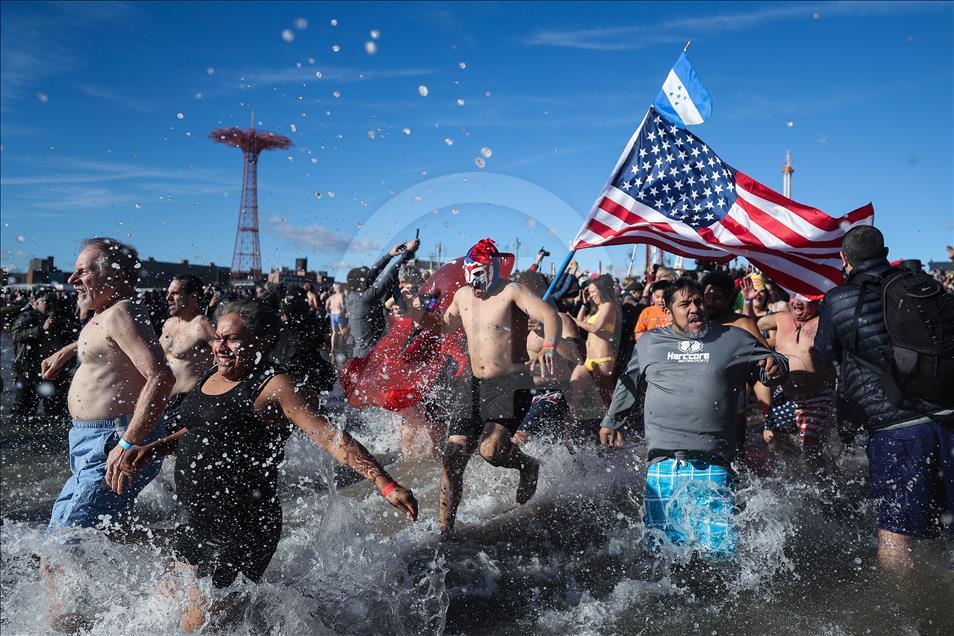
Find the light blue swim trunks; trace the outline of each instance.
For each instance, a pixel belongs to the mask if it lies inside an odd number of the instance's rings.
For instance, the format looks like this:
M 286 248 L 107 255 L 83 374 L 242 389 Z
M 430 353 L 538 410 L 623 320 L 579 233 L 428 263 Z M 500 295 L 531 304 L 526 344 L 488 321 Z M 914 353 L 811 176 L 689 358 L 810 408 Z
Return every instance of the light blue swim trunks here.
M 689 546 L 697 550 L 705 557 L 716 560 L 730 559 L 734 556 L 736 539 L 733 522 L 735 503 L 732 488 L 733 477 L 731 472 L 722 466 L 694 459 L 666 459 L 647 466 L 644 522 L 648 530 L 661 530 L 672 544 Z M 649 549 L 659 549 L 662 543 L 658 533 L 648 532 L 647 541 Z
M 157 459 L 138 472 L 133 482 L 121 496 L 112 491 L 105 482 L 106 459 L 109 453 L 117 444 L 131 419 L 131 414 L 112 419 L 100 420 L 74 420 L 69 433 L 71 475 L 54 503 L 48 531 L 64 527 L 95 527 L 108 517 L 110 523 L 121 521 L 132 512 L 135 499 L 142 489 L 157 476 L 161 468 L 161 460 Z M 161 421 L 145 443 L 156 440 L 164 434 Z

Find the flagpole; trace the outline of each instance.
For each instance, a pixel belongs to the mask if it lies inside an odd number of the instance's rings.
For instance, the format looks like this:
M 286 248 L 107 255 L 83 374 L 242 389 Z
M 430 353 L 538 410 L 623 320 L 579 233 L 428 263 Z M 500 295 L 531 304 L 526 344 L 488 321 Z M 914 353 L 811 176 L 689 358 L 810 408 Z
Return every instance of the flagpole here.
M 600 194 L 592 206 L 578 234 L 585 228 L 594 211 L 598 206 L 602 199 L 602 194 L 612 182 L 624 162 L 628 156 L 640 133 L 643 126 L 649 115 L 650 109 L 647 109 L 642 120 L 626 145 L 617 162 L 614 168 L 600 192 Z M 565 270 L 577 250 L 571 249 L 558 272 L 551 283 L 542 299 L 546 301 L 555 289 Z

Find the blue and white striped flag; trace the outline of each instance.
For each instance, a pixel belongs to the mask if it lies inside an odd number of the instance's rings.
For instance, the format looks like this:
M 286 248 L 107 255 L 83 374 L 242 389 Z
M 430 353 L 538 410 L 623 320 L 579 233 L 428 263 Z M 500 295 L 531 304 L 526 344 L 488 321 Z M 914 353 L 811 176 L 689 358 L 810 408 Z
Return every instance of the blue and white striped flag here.
M 673 123 L 682 127 L 700 124 L 711 115 L 712 110 L 711 99 L 692 67 L 684 51 L 675 63 L 656 98 L 654 104 L 657 110 Z

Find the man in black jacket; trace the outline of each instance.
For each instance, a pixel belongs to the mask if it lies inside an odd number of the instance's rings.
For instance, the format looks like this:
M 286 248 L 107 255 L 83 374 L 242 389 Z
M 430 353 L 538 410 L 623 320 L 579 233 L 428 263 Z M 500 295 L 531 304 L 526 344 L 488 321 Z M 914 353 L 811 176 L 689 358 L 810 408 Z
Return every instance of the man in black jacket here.
M 40 362 L 76 338 L 75 323 L 66 312 L 58 311 L 58 301 L 55 292 L 45 290 L 36 293 L 14 321 L 11 331 L 15 349 L 14 367 L 17 391 L 13 411 L 16 416 L 35 416 L 41 397 L 44 403 L 44 413 L 49 416 L 66 415 L 66 392 L 69 382 L 68 374 L 63 374 L 59 381 L 40 383 Z
M 885 369 L 893 358 L 893 347 L 885 325 L 880 286 L 866 286 L 858 320 L 856 314 L 864 280 L 872 280 L 889 269 L 883 235 L 873 226 L 858 226 L 845 233 L 841 254 L 847 276 L 845 285 L 829 290 L 822 305 L 814 353 L 821 361 L 840 365 L 839 401 L 838 408 L 843 437 L 849 442 L 856 429 L 863 428 L 869 433 L 868 454 L 872 488 L 878 498 L 879 558 L 882 567 L 899 572 L 908 572 L 914 567 L 911 554 L 912 538 L 932 538 L 944 525 L 948 531 L 954 530 L 951 519 L 954 514 L 954 412 L 907 396 L 899 407 L 891 403 L 881 388 L 878 375 L 857 359 Z
M 418 238 L 406 243 L 396 245 L 385 255 L 370 267 L 361 267 L 350 270 L 347 277 L 348 293 L 346 300 L 346 310 L 352 337 L 354 341 L 353 355 L 356 357 L 365 356 L 383 336 L 387 326 L 384 303 L 396 286 L 400 267 L 414 256 L 420 244 Z M 393 257 L 399 257 L 389 269 L 388 265 Z

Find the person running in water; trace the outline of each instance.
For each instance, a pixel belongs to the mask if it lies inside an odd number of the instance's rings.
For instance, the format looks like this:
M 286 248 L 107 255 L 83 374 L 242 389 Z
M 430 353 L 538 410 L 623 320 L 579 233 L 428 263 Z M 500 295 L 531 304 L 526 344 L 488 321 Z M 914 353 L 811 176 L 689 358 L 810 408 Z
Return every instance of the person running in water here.
M 72 356 L 78 356 L 80 363 L 69 390 L 68 403 L 73 425 L 70 433 L 71 475 L 54 504 L 49 526 L 51 530 L 67 526 L 90 527 L 98 525 L 105 514 L 114 523 L 123 520 L 131 512 L 135 497 L 158 473 L 159 466 L 139 474 L 135 480 L 130 478 L 129 451 L 160 436 L 162 427 L 157 427 L 175 381 L 143 306 L 132 303 L 139 264 L 136 249 L 112 239 L 97 237 L 84 241 L 69 282 L 77 289 L 77 303 L 81 310 L 92 310 L 94 316 L 81 330 L 78 341 L 61 349 L 42 363 L 43 379 L 54 380 Z
M 666 291 L 666 305 L 673 321 L 671 326 L 648 331 L 638 342 L 625 375 L 620 378 L 599 435 L 601 444 L 608 446 L 622 443 L 620 428 L 627 412 L 634 407 L 640 378 L 646 379 L 645 416 L 647 463 L 644 522 L 651 547 L 657 547 L 661 538 L 676 545 L 686 544 L 708 558 L 721 559 L 732 558 L 735 550 L 733 476 L 731 465 L 737 453 L 735 415 L 738 396 L 746 381 L 756 377 L 770 386 L 786 380 L 788 365 L 786 357 L 773 352 L 744 330 L 708 322 L 701 285 L 693 281 L 681 278 Z
M 511 440 L 530 406 L 530 391 L 534 386 L 532 371 L 538 364 L 542 374 L 553 374 L 553 352 L 560 342 L 561 322 L 555 310 L 521 284 L 500 277 L 499 253 L 493 239 L 486 238 L 471 247 L 464 261 L 466 285 L 458 290 L 444 315 L 444 330 L 452 332 L 462 325 L 466 335 L 472 373 L 470 399 L 465 401 L 466 413 L 452 422 L 442 463 L 439 509 L 439 525 L 443 535 L 452 533 L 462 495 L 464 470 L 473 452 L 478 449 L 481 457 L 491 465 L 518 470 L 521 476 L 515 499 L 519 505 L 526 503 L 535 494 L 539 469 L 537 460 L 523 453 Z M 539 357 L 531 362 L 526 354 L 527 316 L 543 324 L 544 339 Z
M 178 409 L 184 398 L 207 369 L 212 365 L 213 359 L 211 347 L 214 331 L 210 321 L 203 315 L 199 300 L 204 285 L 198 277 L 191 275 L 178 275 L 169 284 L 166 295 L 169 317 L 163 325 L 160 340 L 167 362 L 175 377 L 175 383 L 163 419 L 166 432 L 174 432 L 180 425 L 178 421 Z
M 811 356 L 819 321 L 818 302 L 794 296 L 788 301 L 789 311 L 766 316 L 758 320 L 758 329 L 774 334 L 775 350 L 789 358 L 790 372 L 788 382 L 773 389 L 771 407 L 763 435 L 765 443 L 774 443 L 779 434 L 797 434 L 803 453 L 818 468 L 824 438 L 834 423 L 835 411 L 834 376 L 829 365 L 818 366 Z
M 418 505 L 411 491 L 398 485 L 358 441 L 331 425 L 318 409 L 316 399 L 280 367 L 273 366 L 269 355 L 281 329 L 278 312 L 257 300 L 225 302 L 219 313 L 213 343 L 215 366 L 203 375 L 181 405 L 182 430 L 134 452 L 136 467 L 148 466 L 152 458 L 173 452 L 177 454 L 175 481 L 178 499 L 187 512 L 187 521 L 177 529 L 174 549 L 178 563 L 174 568 L 201 577 L 211 576 L 214 587 L 229 587 L 240 572 L 255 582 L 261 578 L 277 547 L 282 527 L 282 507 L 278 495 L 278 466 L 284 461 L 285 443 L 296 425 L 337 461 L 370 480 L 387 502 L 416 521 Z M 206 602 L 196 588 L 185 590 L 188 600 L 179 628 L 190 633 L 206 622 Z
M 345 288 L 341 283 L 333 283 L 333 294 L 325 301 L 325 308 L 328 313 L 331 327 L 330 348 L 330 359 L 333 364 L 337 364 L 336 355 L 343 350 L 346 337 L 346 330 L 348 325 L 345 304 L 346 299 Z

